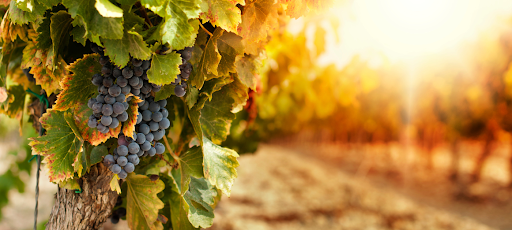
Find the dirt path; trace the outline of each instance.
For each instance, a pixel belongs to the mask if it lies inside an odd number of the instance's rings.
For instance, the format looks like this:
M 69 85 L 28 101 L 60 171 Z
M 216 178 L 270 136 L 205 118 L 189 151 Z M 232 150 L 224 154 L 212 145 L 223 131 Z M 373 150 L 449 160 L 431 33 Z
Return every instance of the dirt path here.
M 230 198 L 224 197 L 215 211 L 214 229 L 230 230 L 283 229 L 440 229 L 494 229 L 469 218 L 427 206 L 407 198 L 391 189 L 377 187 L 363 180 L 355 179 L 336 167 L 313 157 L 273 145 L 261 145 L 256 155 L 244 155 L 240 158 L 239 177 L 236 182 Z

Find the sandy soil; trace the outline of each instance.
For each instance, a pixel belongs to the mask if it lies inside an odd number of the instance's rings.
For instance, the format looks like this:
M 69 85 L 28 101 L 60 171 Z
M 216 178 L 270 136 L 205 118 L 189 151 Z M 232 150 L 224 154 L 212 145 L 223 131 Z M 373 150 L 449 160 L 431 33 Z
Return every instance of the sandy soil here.
M 256 155 L 247 154 L 240 157 L 239 177 L 235 182 L 230 199 L 224 196 L 215 211 L 214 230 L 271 230 L 302 229 L 306 230 L 329 229 L 499 229 L 512 229 L 512 221 L 508 217 L 510 210 L 509 193 L 492 187 L 487 180 L 486 184 L 479 184 L 470 188 L 471 194 L 477 194 L 480 199 L 455 199 L 453 183 L 448 182 L 442 167 L 442 151 L 436 156 L 438 169 L 432 171 L 420 170 L 418 165 L 399 167 L 400 158 L 393 158 L 393 151 L 402 151 L 391 146 L 373 146 L 361 149 L 328 144 L 318 145 L 286 143 L 262 144 Z M 3 210 L 5 217 L 0 224 L 0 230 L 21 229 L 31 229 L 34 203 L 33 187 L 35 180 L 32 176 L 25 194 L 11 193 L 11 203 Z M 47 177 L 43 173 L 42 178 L 39 221 L 47 218 L 54 200 L 55 185 L 45 182 Z M 410 173 L 406 178 L 397 176 L 397 172 L 388 168 L 408 168 Z M 118 225 L 106 224 L 103 229 L 127 229 L 126 221 L 121 221 Z M 492 191 L 496 194 L 503 193 L 500 198 L 491 198 L 487 195 Z M 384 152 L 390 155 L 389 160 L 383 153 L 381 158 L 374 154 Z M 502 161 L 494 159 L 495 164 Z

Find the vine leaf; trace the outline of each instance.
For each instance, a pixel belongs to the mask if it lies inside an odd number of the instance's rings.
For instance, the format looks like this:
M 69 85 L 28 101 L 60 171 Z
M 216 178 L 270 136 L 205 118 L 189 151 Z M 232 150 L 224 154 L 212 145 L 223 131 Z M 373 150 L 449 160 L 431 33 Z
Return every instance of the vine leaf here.
M 65 74 L 65 70 L 66 64 L 62 58 L 54 59 L 48 56 L 48 52 L 37 48 L 38 42 L 34 39 L 28 42 L 26 47 L 23 50 L 23 55 L 22 59 L 21 68 L 25 69 L 27 68 L 31 68 L 30 73 L 33 74 L 37 84 L 41 86 L 49 95 L 59 89 L 59 84 L 61 76 Z
M 123 10 L 107 0 L 96 0 L 95 7 L 98 11 L 103 17 L 112 18 L 118 18 L 123 17 Z
M 8 90 L 2 92 L 6 93 L 5 97 L 6 101 L 0 102 L 0 108 L 2 108 L 2 112 L 6 114 L 10 117 L 13 118 L 17 117 L 21 117 L 22 115 L 25 104 L 25 99 L 26 93 L 22 85 L 12 85 Z M 5 88 L 1 89 L 5 90 Z
M 209 139 L 203 136 L 203 142 L 202 149 L 203 153 L 204 171 L 205 178 L 213 185 L 214 185 L 218 188 L 225 194 L 229 197 L 230 195 L 231 188 L 234 182 L 234 180 L 237 176 L 237 172 L 235 168 L 239 166 L 237 159 L 239 156 L 236 152 L 230 149 L 219 146 L 210 141 Z
M 234 33 L 225 32 L 218 38 L 217 43 L 219 54 L 221 55 L 221 59 L 219 63 L 218 70 L 218 76 L 224 76 L 230 73 L 234 73 L 236 71 L 235 64 L 235 60 L 238 56 L 242 56 L 244 53 L 244 48 L 242 44 L 242 38 Z
M 68 11 L 75 20 L 79 19 L 77 23 L 80 22 L 81 26 L 82 24 L 88 33 L 89 32 L 94 36 L 98 36 L 107 39 L 121 39 L 123 36 L 123 17 L 117 18 L 103 17 L 98 11 L 95 6 L 96 1 L 86 0 L 63 0 L 62 4 L 68 8 Z M 78 24 L 74 24 L 75 26 Z
M 170 84 L 169 84 L 162 86 L 161 90 L 155 93 L 155 101 L 157 101 L 168 98 L 173 95 L 175 95 L 174 90 L 175 86 Z
M 172 185 L 172 189 L 169 201 L 171 209 L 171 217 L 172 225 L 177 227 L 175 229 L 186 229 L 207 228 L 212 226 L 214 217 L 213 208 L 215 204 L 215 199 L 218 194 L 217 190 L 204 178 L 199 178 L 189 177 L 188 180 L 190 183 L 189 189 L 180 192 L 175 179 L 183 178 L 179 171 L 178 173 L 171 175 L 174 182 Z
M 151 51 L 141 35 L 134 31 L 125 31 L 123 35 L 122 39 L 102 39 L 105 47 L 105 54 L 109 56 L 114 63 L 118 66 L 123 67 L 127 64 L 130 59 L 130 55 L 134 58 L 145 60 L 149 59 L 151 56 Z
M 205 0 L 201 6 L 201 8 L 204 13 L 201 14 L 201 19 L 204 21 L 208 21 L 214 26 L 220 27 L 225 30 L 230 32 L 237 33 L 237 28 L 241 20 L 241 13 L 240 9 L 236 5 L 238 4 L 245 5 L 245 0 Z
M 121 125 L 114 129 L 109 129 L 109 132 L 104 134 L 100 132 L 95 128 L 91 128 L 87 125 L 88 119 L 92 114 L 92 110 L 88 108 L 86 104 L 78 104 L 74 109 L 74 113 L 76 122 L 79 129 L 84 140 L 95 146 L 105 142 L 110 138 L 113 137 L 117 138 L 121 130 Z
M 216 76 L 218 73 L 218 66 L 220 62 L 222 57 L 219 53 L 217 45 L 217 39 L 223 34 L 224 30 L 217 28 L 206 44 L 205 50 L 202 52 L 201 57 L 199 61 L 194 68 L 192 76 L 190 78 L 191 84 L 199 89 L 201 89 L 203 85 L 205 80 L 207 80 L 208 76 L 212 74 Z
M 74 171 L 73 164 L 83 145 L 83 141 L 81 137 L 76 135 L 73 125 L 75 126 L 73 116 L 69 111 L 59 111 L 50 109 L 41 117 L 40 121 L 45 129 L 47 130 L 47 134 L 43 136 L 32 138 L 30 144 L 34 153 L 45 157 L 43 162 L 45 162 L 49 172 L 51 182 L 60 182 L 73 177 Z
M 159 85 L 164 85 L 169 84 L 175 81 L 177 75 L 180 73 L 179 66 L 182 63 L 180 54 L 174 52 L 164 55 L 154 55 L 151 62 L 151 68 L 147 71 L 148 78 L 150 83 L 153 83 Z
M 246 55 L 238 60 L 235 64 L 237 73 L 240 80 L 243 84 L 252 89 L 256 91 L 256 87 L 260 72 L 261 72 L 262 60 L 263 59 L 262 55 L 257 56 L 251 55 Z
M 91 98 L 97 91 L 97 87 L 91 83 L 91 79 L 94 74 L 101 72 L 101 66 L 97 59 L 99 58 L 99 54 L 87 54 L 82 58 L 69 65 L 67 69 L 70 73 L 63 78 L 60 84 L 63 90 L 58 96 L 56 103 L 53 108 L 62 111 L 74 107 L 78 104 L 86 104 L 89 98 Z
M 110 185 L 111 191 L 115 191 L 119 194 L 121 194 L 121 189 L 119 183 L 120 178 L 119 178 L 117 174 L 114 174 L 110 182 Z
M 185 47 L 193 45 L 199 28 L 199 20 L 188 20 L 192 18 L 197 18 L 197 13 L 195 13 L 199 7 L 199 1 L 189 1 L 191 2 L 183 1 L 170 1 L 168 4 L 168 10 L 173 16 L 167 17 L 161 28 L 160 33 L 162 37 L 162 43 L 166 43 L 170 44 L 173 49 L 178 50 L 185 48 Z M 187 16 L 188 12 L 192 17 Z
M 133 134 L 135 130 L 135 126 L 137 121 L 138 109 L 138 103 L 142 102 L 142 101 L 139 97 L 133 96 L 131 100 L 128 102 L 129 106 L 129 107 L 126 112 L 128 113 L 128 117 L 127 121 L 123 122 L 123 133 L 125 136 L 133 138 Z
M 258 0 L 260 1 L 255 1 L 248 4 L 244 7 L 244 13 L 242 16 L 242 21 L 238 28 L 240 37 L 241 35 L 246 42 L 246 44 L 255 43 L 267 39 L 268 32 L 274 29 L 278 24 L 278 4 L 274 4 L 274 0 Z
M 173 169 L 171 172 L 177 183 L 178 190 L 182 196 L 189 188 L 190 178 L 192 176 L 198 178 L 203 177 L 203 168 L 202 164 L 203 162 L 203 158 L 201 148 L 196 146 L 192 148 L 188 149 L 188 151 L 181 155 L 180 155 L 178 160 L 179 168 L 177 169 Z
M 162 222 L 157 221 L 158 211 L 164 207 L 164 203 L 157 197 L 157 194 L 162 191 L 165 187 L 164 183 L 160 180 L 153 181 L 148 177 L 144 175 L 137 175 L 132 173 L 126 178 L 127 188 L 127 218 L 130 229 L 163 229 Z
M 69 14 L 65 11 L 60 11 L 51 16 L 50 30 L 50 34 L 52 41 L 51 49 L 49 51 L 49 57 L 56 60 L 58 56 L 63 48 L 68 45 L 69 41 L 69 35 L 72 28 L 73 27 L 71 23 L 73 20 Z
M 36 1 L 31 1 L 32 3 L 30 9 L 28 6 L 28 1 L 21 1 L 19 2 L 12 0 L 9 6 L 9 13 L 8 15 L 13 22 L 17 24 L 27 24 L 31 22 L 36 22 L 40 20 L 37 20 L 41 18 L 45 12 L 47 8 L 43 5 Z M 27 10 L 23 10 L 23 8 L 26 9 Z

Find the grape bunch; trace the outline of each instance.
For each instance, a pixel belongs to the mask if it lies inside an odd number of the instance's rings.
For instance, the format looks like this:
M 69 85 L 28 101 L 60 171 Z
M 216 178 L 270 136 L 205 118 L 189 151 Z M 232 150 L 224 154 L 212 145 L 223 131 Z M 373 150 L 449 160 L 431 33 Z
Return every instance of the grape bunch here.
M 165 130 L 170 127 L 170 122 L 168 118 L 169 112 L 165 107 L 167 103 L 166 99 L 155 102 L 151 96 L 139 104 L 139 113 L 137 117 L 136 130 L 132 139 L 121 134 L 118 138 L 118 146 L 114 151 L 113 155 L 108 155 L 104 157 L 104 162 L 114 174 L 118 174 L 120 179 L 125 179 L 129 173 L 133 172 L 136 165 L 138 165 L 141 157 L 149 156 L 150 158 L 156 154 L 162 154 L 165 150 L 165 146 L 158 141 L 162 139 L 165 134 Z
M 183 97 L 186 93 L 187 81 L 191 73 L 192 69 L 192 65 L 188 62 L 192 56 L 192 52 L 193 48 L 191 47 L 187 47 L 184 49 L 177 52 L 181 54 L 182 60 L 182 64 L 179 66 L 180 70 L 180 74 L 177 75 L 177 77 L 173 83 L 170 84 L 175 85 L 175 90 L 174 88 L 175 95 L 179 97 Z
M 88 126 L 92 128 L 96 128 L 103 133 L 107 133 L 110 129 L 114 129 L 118 127 L 120 123 L 128 120 L 128 115 L 126 111 L 129 107 L 128 102 L 132 97 L 127 97 L 130 93 L 143 99 L 151 96 L 151 92 L 158 92 L 161 88 L 161 86 L 149 83 L 146 72 L 149 69 L 151 61 L 147 60 L 132 59 L 131 66 L 127 66 L 122 69 L 112 64 L 108 57 L 104 56 L 101 47 L 93 46 L 92 50 L 102 55 L 99 59 L 102 68 L 101 73 L 95 74 L 92 78 L 92 83 L 97 86 L 99 94 L 96 98 L 89 99 L 87 106 L 93 110 L 93 115 L 89 116 Z

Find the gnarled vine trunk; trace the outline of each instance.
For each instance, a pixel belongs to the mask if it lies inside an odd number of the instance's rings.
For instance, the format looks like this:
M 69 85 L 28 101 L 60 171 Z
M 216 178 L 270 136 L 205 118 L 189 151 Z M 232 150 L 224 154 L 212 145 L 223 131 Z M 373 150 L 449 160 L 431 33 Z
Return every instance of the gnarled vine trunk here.
M 88 229 L 99 229 L 111 214 L 117 200 L 118 194 L 110 189 L 110 182 L 113 175 L 101 162 L 91 167 L 90 172 L 83 176 L 79 181 L 82 189 L 82 193 L 77 193 L 73 190 L 68 190 L 63 188 L 59 188 L 56 197 L 56 201 L 52 209 L 49 221 L 46 226 L 46 229 L 53 230 Z

